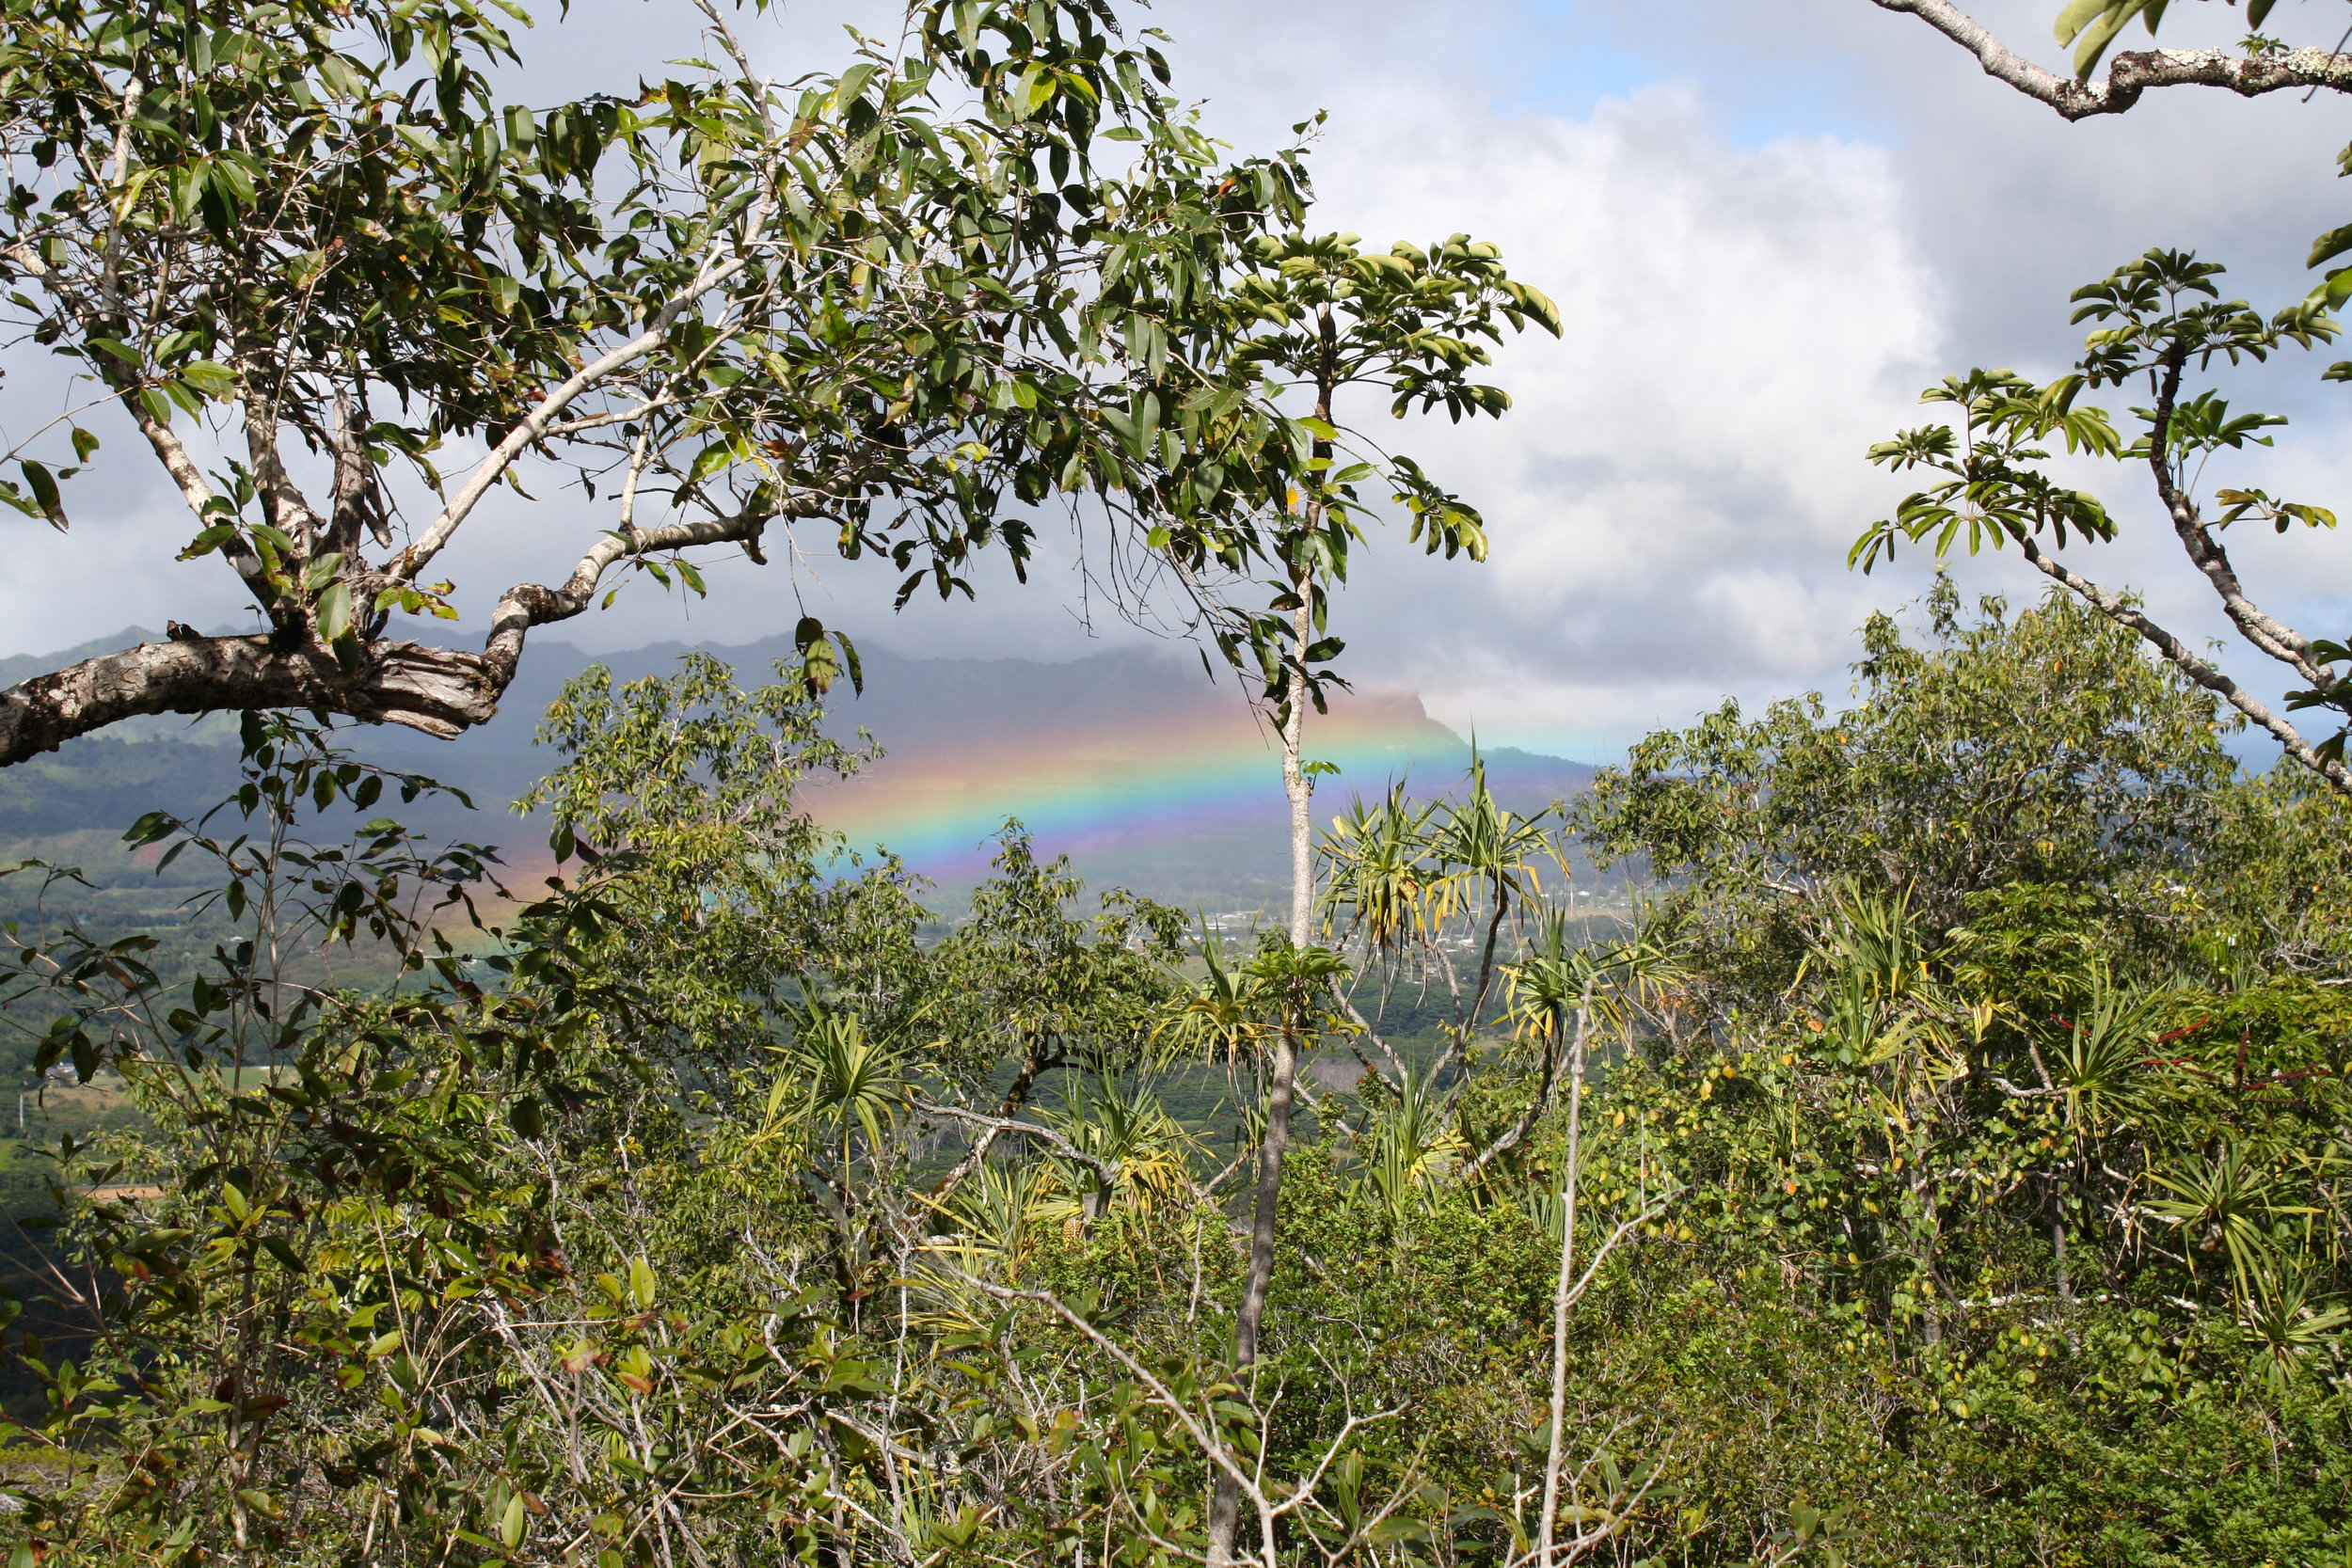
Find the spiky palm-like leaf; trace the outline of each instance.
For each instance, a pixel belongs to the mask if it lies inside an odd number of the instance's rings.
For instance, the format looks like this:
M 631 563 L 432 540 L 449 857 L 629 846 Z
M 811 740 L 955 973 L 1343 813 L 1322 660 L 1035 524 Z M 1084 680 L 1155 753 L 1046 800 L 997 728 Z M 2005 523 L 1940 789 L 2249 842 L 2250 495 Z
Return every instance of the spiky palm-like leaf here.
M 2242 1147 L 2229 1145 L 2196 1170 L 2177 1174 L 2156 1173 L 2154 1180 L 2176 1196 L 2153 1202 L 2150 1209 L 2181 1230 L 2191 1253 L 2223 1254 L 2241 1298 L 2254 1295 L 2253 1280 L 2271 1261 L 2269 1224 L 2275 1216 L 2312 1212 L 2297 1206 L 2281 1206 L 2273 1201 L 2275 1175 L 2249 1158 Z

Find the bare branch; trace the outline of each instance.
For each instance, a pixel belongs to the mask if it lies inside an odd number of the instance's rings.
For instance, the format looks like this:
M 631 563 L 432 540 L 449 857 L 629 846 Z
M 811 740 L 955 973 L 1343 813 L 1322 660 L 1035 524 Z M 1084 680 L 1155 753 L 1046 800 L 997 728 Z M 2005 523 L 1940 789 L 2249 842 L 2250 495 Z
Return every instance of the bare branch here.
M 2019 536 L 2018 542 L 2028 563 L 2080 596 L 2111 621 L 2135 632 L 2196 683 L 2217 695 L 2280 741 L 2291 756 L 2324 779 L 2340 793 L 2352 798 L 2352 772 L 2342 764 L 2321 756 L 2293 724 L 2239 687 L 2235 681 L 2190 650 L 2182 641 L 2136 608 L 2043 551 L 2029 536 Z
M 1168 1386 L 1144 1365 L 1050 1291 L 1019 1290 L 985 1281 L 949 1264 L 940 1264 L 942 1272 L 998 1301 L 1024 1301 L 1045 1307 L 1115 1361 L 1180 1422 L 1204 1458 L 1251 1500 L 1271 1535 L 1270 1501 L 1232 1452 Z
M 2105 81 L 2086 82 L 2054 72 L 2014 53 L 1988 29 L 1949 0 L 1872 0 L 1883 9 L 1913 14 L 1974 55 L 1987 74 L 2050 106 L 2069 121 L 2130 110 L 2147 89 L 2180 86 L 2218 87 L 2250 98 L 2280 90 L 2323 88 L 2352 92 L 2352 56 L 2307 47 L 2273 55 L 2237 56 L 2219 50 L 2132 52 L 2115 55 Z
M 910 1096 L 910 1102 L 925 1114 L 946 1117 L 1007 1133 L 1034 1138 L 1051 1148 L 1058 1156 L 1089 1168 L 1106 1188 L 1116 1189 L 1120 1174 L 1120 1165 L 1085 1152 L 1054 1129 L 1014 1118 L 994 1117 L 952 1106 L 937 1104 L 921 1096 Z
M 1391 1086 L 1401 1089 L 1408 1081 L 1410 1075 L 1393 1049 L 1378 1033 L 1361 1012 L 1338 979 L 1334 977 L 1330 992 L 1363 1037 L 1369 1038 L 1387 1060 L 1388 1068 L 1385 1071 L 1365 1058 L 1359 1049 L 1356 1053 L 1359 1061 L 1389 1080 Z

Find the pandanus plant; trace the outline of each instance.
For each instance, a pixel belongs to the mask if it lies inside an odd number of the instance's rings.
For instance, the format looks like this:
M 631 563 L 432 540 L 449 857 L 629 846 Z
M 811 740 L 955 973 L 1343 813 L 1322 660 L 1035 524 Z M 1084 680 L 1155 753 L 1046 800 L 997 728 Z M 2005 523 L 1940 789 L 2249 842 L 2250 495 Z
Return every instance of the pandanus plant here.
M 871 1260 L 875 1231 L 858 1198 L 857 1168 L 861 1132 L 868 1178 L 889 1161 L 889 1137 L 916 1085 L 916 1053 L 903 1038 L 874 1037 L 857 1013 L 833 1010 L 814 999 L 790 1014 L 791 1033 L 787 1042 L 774 1048 L 780 1057 L 765 1104 L 761 1127 L 745 1143 L 743 1152 L 776 1147 L 808 1156 L 808 1184 L 839 1235 L 835 1266 L 845 1299 L 851 1303 L 854 1323 L 863 1295 L 862 1278 Z
M 2311 1209 L 2276 1203 L 2275 1177 L 2236 1144 L 2222 1147 L 2198 1169 L 2155 1175 L 2155 1181 L 2175 1196 L 2151 1203 L 2152 1210 L 2182 1232 L 2193 1268 L 2197 1256 L 2221 1255 L 2242 1300 L 2256 1296 L 2255 1281 L 2272 1262 L 2271 1225 L 2278 1216 L 2310 1213 Z
M 886 1145 L 885 1129 L 894 1125 L 916 1082 L 914 1053 L 902 1039 L 888 1039 L 870 1035 L 860 1014 L 832 1010 L 814 1000 L 795 1013 L 790 1041 L 778 1049 L 782 1060 L 769 1097 L 764 1129 L 754 1141 L 772 1141 L 792 1125 L 830 1129 L 828 1153 L 837 1158 L 836 1171 L 846 1178 L 857 1153 L 855 1134 L 863 1131 L 868 1160 L 880 1157 Z
M 2151 1064 L 2171 999 L 2162 990 L 2116 984 L 2105 967 L 2092 970 L 2090 991 L 2070 1019 L 2054 1020 L 2058 1032 L 2042 1054 L 2053 1087 L 2061 1092 L 2069 1122 L 2094 1138 L 2139 1107 L 2145 1099 L 2144 1069 Z
M 1431 1189 L 1455 1167 L 1468 1148 L 1451 1114 L 1451 1108 L 1429 1072 L 1409 1073 L 1401 1088 L 1371 1114 L 1358 1144 L 1364 1172 L 1358 1190 L 1383 1210 L 1393 1231 L 1401 1236 L 1426 1203 Z
M 1554 807 L 1522 816 L 1500 805 L 1487 784 L 1485 761 L 1475 752 L 1460 795 L 1417 805 L 1398 784 L 1375 804 L 1357 798 L 1322 840 L 1324 928 L 1341 944 L 1361 941 L 1367 953 L 1393 968 L 1411 954 L 1443 978 L 1454 1006 L 1454 1017 L 1437 1073 L 1467 1058 L 1470 1040 L 1485 1022 L 1499 973 L 1497 958 L 1502 927 L 1541 902 L 1543 863 L 1565 865 L 1565 854 L 1549 832 Z M 1445 940 L 1451 930 L 1467 931 L 1480 957 L 1467 986 Z
M 1144 1211 L 1190 1192 L 1189 1162 L 1199 1141 L 1168 1111 L 1148 1083 L 1130 1083 L 1108 1068 L 1099 1068 L 1091 1076 L 1073 1085 L 1061 1110 L 1047 1112 L 1042 1119 L 1073 1149 L 1093 1158 L 1090 1165 L 1066 1156 L 1053 1159 L 1057 1184 L 1069 1196 L 1048 1212 L 1092 1222 L 1118 1201 Z
M 1359 795 L 1333 822 L 1318 848 L 1325 864 L 1324 911 L 1327 929 L 1343 944 L 1360 939 L 1372 952 L 1393 957 L 1432 934 L 1438 870 L 1431 862 L 1429 823 L 1438 809 L 1435 803 L 1415 804 L 1402 782 L 1392 784 L 1384 798 L 1370 805 Z
M 1443 947 L 1437 949 L 1455 1002 L 1456 1019 L 1447 1060 L 1459 1056 L 1467 1069 L 1469 1041 L 1483 1021 L 1496 976 L 1496 957 L 1501 931 L 1514 911 L 1534 908 L 1542 896 L 1540 866 L 1546 861 L 1563 864 L 1564 857 L 1544 828 L 1554 810 L 1550 806 L 1524 818 L 1500 806 L 1487 786 L 1485 761 L 1474 751 L 1464 796 L 1440 803 L 1430 838 L 1430 855 L 1440 872 L 1434 895 L 1438 925 L 1486 917 L 1474 985 L 1466 998 Z
M 1562 1068 L 1567 1064 L 1572 1036 L 1579 1051 L 1591 1022 L 1597 1018 L 1620 1039 L 1629 1037 L 1639 1010 L 1677 986 L 1683 974 L 1680 947 L 1663 933 L 1661 922 L 1646 909 L 1637 911 L 1633 930 L 1620 942 L 1603 946 L 1575 942 L 1567 911 L 1556 907 L 1543 910 L 1527 954 L 1503 970 L 1508 1016 L 1518 1040 L 1533 1043 L 1542 1052 L 1537 1088 L 1522 1117 L 1464 1167 L 1466 1176 L 1476 1177 L 1493 1162 L 1522 1142 L 1555 1101 Z
M 2352 1314 L 2324 1300 L 2318 1280 L 2305 1268 L 2285 1265 L 2263 1270 L 2255 1275 L 2257 1290 L 2242 1306 L 2239 1322 L 2253 1342 L 2253 1358 L 2273 1398 L 2283 1398 L 2297 1364 L 2332 1346 Z

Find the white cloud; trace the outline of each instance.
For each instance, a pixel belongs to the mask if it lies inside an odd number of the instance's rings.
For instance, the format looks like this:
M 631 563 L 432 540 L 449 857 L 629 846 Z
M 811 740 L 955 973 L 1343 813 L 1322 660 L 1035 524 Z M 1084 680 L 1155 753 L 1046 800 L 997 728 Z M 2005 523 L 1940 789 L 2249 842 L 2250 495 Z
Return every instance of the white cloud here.
M 1431 562 L 1390 541 L 1343 603 L 1351 626 L 1378 628 L 1351 650 L 1378 679 L 1412 680 L 1438 712 L 1456 716 L 1480 693 L 1512 692 L 1508 704 L 1478 703 L 1497 738 L 1532 745 L 1623 743 L 1619 722 L 1577 714 L 1598 691 L 1695 680 L 1746 692 L 1812 678 L 1841 651 L 1857 596 L 1843 579 L 1845 546 L 1882 502 L 1883 486 L 1858 458 L 1866 444 L 1903 416 L 1938 347 L 1935 279 L 1915 254 L 1902 220 L 1902 194 L 1886 150 L 1815 135 L 1743 149 L 1720 132 L 1693 89 L 1676 85 L 1603 102 L 1588 119 L 1486 115 L 1457 93 L 1386 94 L 1375 123 L 1339 115 L 1319 177 L 1326 219 L 1379 238 L 1460 229 L 1499 242 L 1515 273 L 1549 291 L 1563 307 L 1564 341 L 1527 338 L 1500 355 L 1496 373 L 1517 405 L 1492 427 L 1400 429 L 1393 437 L 1488 513 L 1495 551 L 1486 567 Z M 1600 705 L 1645 724 L 1656 704 L 1624 693 Z M 1466 641 L 1486 655 L 1463 668 Z

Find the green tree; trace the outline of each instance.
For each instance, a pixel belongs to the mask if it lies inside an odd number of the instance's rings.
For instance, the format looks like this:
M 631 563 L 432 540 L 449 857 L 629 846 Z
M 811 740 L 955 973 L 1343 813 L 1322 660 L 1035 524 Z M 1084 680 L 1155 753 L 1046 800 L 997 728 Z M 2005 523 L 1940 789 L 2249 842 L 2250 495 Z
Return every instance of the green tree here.
M 1308 433 L 1228 380 L 1239 402 L 1201 403 L 1189 325 L 1245 240 L 1300 213 L 1301 170 L 1292 155 L 1226 165 L 1161 83 L 1166 63 L 1095 4 L 913 6 L 903 58 L 866 42 L 844 71 L 781 88 L 752 71 L 721 8 L 703 8 L 713 67 L 548 110 L 498 103 L 488 70 L 520 55 L 500 20 L 468 0 L 416 8 L 309 3 L 160 15 L 101 0 L 32 0 L 10 15 L 5 139 L 10 189 L 0 248 L 23 330 L 72 358 L 172 481 L 195 524 L 186 555 L 221 557 L 269 624 L 250 636 L 183 635 L 22 683 L 0 695 L 0 762 L 11 763 L 131 714 L 294 705 L 449 735 L 491 717 L 532 628 L 588 610 L 622 566 L 700 590 L 690 548 L 730 545 L 758 562 L 769 528 L 819 520 L 846 555 L 887 557 L 913 592 L 966 593 L 975 552 L 996 543 L 1021 566 L 1037 511 L 1096 498 L 1149 526 L 1174 511 L 1250 553 L 1260 514 L 1303 460 Z M 552 464 L 612 511 L 561 581 L 508 588 L 476 653 L 432 647 L 399 636 L 394 616 L 450 614 L 438 562 L 493 489 L 519 487 L 526 458 Z M 62 482 L 94 459 L 101 436 L 68 418 L 28 438 L 12 499 L 63 529 Z M 818 684 L 855 657 L 805 616 L 797 633 Z M 216 474 L 191 432 L 215 417 L 232 438 Z M 332 470 L 323 496 L 296 480 L 306 452 Z M 445 476 L 451 447 L 479 442 L 487 453 Z M 1103 137 L 1125 144 L 1114 173 L 1093 162 Z
M 1819 696 L 1778 703 L 1754 721 L 1730 704 L 1692 729 L 1646 736 L 1574 807 L 1574 820 L 1598 859 L 1639 858 L 1668 888 L 1664 903 L 1675 924 L 1709 955 L 1718 984 L 1756 964 L 1737 993 L 1763 1008 L 1813 938 L 1808 923 L 1831 888 L 1846 880 L 1901 895 L 1931 946 L 1966 919 L 1970 898 L 2020 881 L 2092 895 L 2124 939 L 2163 949 L 2166 891 L 2220 814 L 2217 801 L 2236 768 L 2219 742 L 2220 712 L 2210 695 L 2144 656 L 2134 640 L 2082 605 L 2056 594 L 2012 619 L 1995 599 L 1964 623 L 1956 591 L 1942 578 L 1928 597 L 1930 645 L 1909 643 L 1894 618 L 1875 615 L 1864 630 L 1853 707 L 1831 716 Z
M 2249 597 L 2221 534 L 2249 515 L 2283 533 L 2292 526 L 2334 526 L 2332 511 L 2243 486 L 2217 489 L 2207 503 L 2197 493 L 2205 464 L 2221 449 L 2271 444 L 2261 430 L 2286 422 L 2282 416 L 2231 412 L 2215 391 L 2185 388 L 2187 372 L 2208 373 L 2217 358 L 2263 360 L 2290 341 L 2308 349 L 2340 332 L 2329 311 L 2352 298 L 2352 265 L 2332 268 L 2306 298 L 2265 319 L 2241 300 L 2222 301 L 2211 279 L 2224 269 L 2180 251 L 2158 249 L 2074 292 L 2074 322 L 2100 321 L 2074 372 L 2041 388 L 2006 371 L 1974 370 L 1928 389 L 1921 401 L 1960 404 L 1963 422 L 1908 430 L 1870 449 L 1871 461 L 1948 474 L 1865 533 L 1851 555 L 1867 569 L 1903 535 L 1915 542 L 1932 533 L 1939 557 L 1964 532 L 1970 551 L 2015 542 L 2027 562 L 2133 633 L 2277 738 L 2288 755 L 2348 795 L 2344 729 L 2313 744 L 2286 714 L 2317 706 L 2352 718 L 2352 679 L 2335 668 L 2351 657 L 2343 642 L 2311 635 L 2277 618 Z M 2241 58 L 2217 51 L 2156 51 L 2118 55 L 2104 82 L 2090 78 L 2122 29 L 2136 18 L 2154 36 L 2171 9 L 2169 0 L 2070 0 L 2057 18 L 2058 40 L 2076 44 L 2076 79 L 2068 80 L 2022 58 L 1949 0 L 1875 0 L 1883 8 L 1915 14 L 1974 54 L 1988 73 L 2074 119 L 2131 110 L 2153 87 L 2217 85 L 2249 97 L 2292 88 L 2352 91 L 2352 57 L 2331 48 L 2296 47 L 2259 32 L 2276 0 L 2248 0 Z M 2130 592 L 2105 586 L 2058 553 L 2069 538 L 2111 539 L 2115 527 L 2096 499 L 2054 483 L 2039 466 L 2054 435 L 2074 451 L 2147 464 L 2153 496 L 2185 554 L 2246 644 L 2291 671 L 2298 683 L 2280 712 L 2150 616 Z M 2100 410 L 2075 407 L 2082 388 L 2145 379 L 2150 403 L 2135 410 L 2146 434 L 2126 445 Z M 2316 238 L 2308 263 L 2315 269 L 2352 251 L 2352 224 Z M 2352 380 L 2352 360 L 2328 367 L 2325 380 Z M 2352 147 L 2338 161 L 2352 172 Z
M 518 811 L 547 810 L 559 870 L 580 862 L 577 887 L 601 912 L 598 961 L 646 997 L 636 1050 L 690 1066 L 711 1092 L 731 1093 L 735 1072 L 758 1063 L 783 1009 L 813 990 L 855 1000 L 883 1023 L 899 1022 L 917 970 L 914 930 L 924 916 L 909 876 L 893 862 L 856 870 L 841 836 L 822 829 L 792 802 L 792 792 L 811 772 L 847 776 L 865 757 L 821 735 L 822 709 L 802 671 L 778 666 L 776 685 L 743 690 L 729 667 L 703 653 L 685 654 L 673 676 L 649 676 L 614 691 L 609 671 L 596 665 L 568 684 L 548 710 L 538 737 L 569 759 L 517 800 Z
M 1192 526 L 1158 532 L 1230 663 L 1251 673 L 1280 737 L 1282 775 L 1291 814 L 1292 892 L 1287 929 L 1293 951 L 1309 952 L 1315 923 L 1314 840 L 1311 801 L 1319 768 L 1305 755 L 1306 707 L 1324 708 L 1329 664 L 1345 645 L 1328 631 L 1328 592 L 1345 580 L 1350 550 L 1372 515 L 1357 487 L 1376 478 L 1411 517 L 1410 536 L 1431 553 L 1484 559 L 1486 539 L 1477 511 L 1432 481 L 1414 461 L 1341 429 L 1339 400 L 1364 391 L 1386 398 L 1394 416 L 1443 406 L 1452 420 L 1507 409 L 1507 394 L 1470 378 L 1491 360 L 1486 345 L 1533 323 L 1558 336 L 1558 310 L 1543 293 L 1507 276 L 1497 248 L 1459 233 L 1427 250 L 1401 242 L 1385 254 L 1359 252 L 1357 235 L 1260 235 L 1241 254 L 1242 274 L 1213 317 L 1225 386 L 1202 392 L 1212 407 L 1236 402 L 1246 388 L 1305 401 L 1306 459 L 1275 500 L 1263 540 L 1248 541 Z M 1259 1223 L 1236 1338 L 1236 1367 L 1248 1367 L 1267 1287 L 1258 1269 L 1272 1267 L 1280 1160 L 1294 1097 L 1296 1050 L 1279 1046 L 1273 1056 L 1267 1123 L 1261 1148 Z M 1211 1564 L 1229 1562 L 1238 1516 L 1234 1476 L 1222 1475 L 1212 1515 Z M 1275 573 L 1263 610 L 1234 603 L 1221 581 L 1261 564 Z
M 970 1133 L 965 1153 L 935 1186 L 946 1192 L 982 1170 L 1001 1136 L 1025 1128 L 1014 1119 L 1032 1107 L 1055 1071 L 1068 1071 L 1080 1084 L 1089 1076 L 1131 1074 L 1152 1066 L 1159 1014 L 1176 990 L 1170 973 L 1181 952 L 1182 911 L 1117 890 L 1104 895 L 1101 914 L 1093 921 L 1073 917 L 1070 907 L 1083 890 L 1064 856 L 1041 864 L 1018 822 L 1008 822 L 992 861 L 995 874 L 973 892 L 969 918 L 931 954 L 923 996 L 938 1067 L 971 1095 L 989 1091 L 993 1115 L 966 1106 L 930 1106 L 930 1112 Z M 1006 1063 L 1010 1070 L 999 1092 L 995 1077 Z

